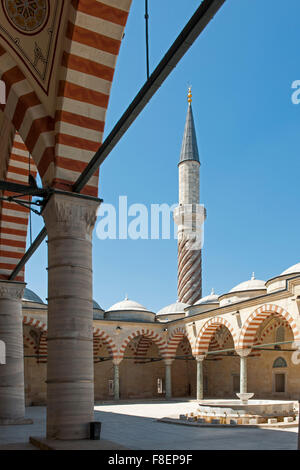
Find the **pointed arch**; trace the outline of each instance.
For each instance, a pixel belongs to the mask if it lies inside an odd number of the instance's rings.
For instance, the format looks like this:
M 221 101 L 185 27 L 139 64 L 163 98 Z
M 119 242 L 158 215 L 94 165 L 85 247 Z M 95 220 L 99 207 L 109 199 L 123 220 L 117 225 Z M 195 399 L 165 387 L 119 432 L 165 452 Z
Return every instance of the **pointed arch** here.
M 290 326 L 294 336 L 294 340 L 300 341 L 300 334 L 297 326 L 295 321 L 291 315 L 286 310 L 279 306 L 274 304 L 266 304 L 258 308 L 252 313 L 249 316 L 242 327 L 239 338 L 238 344 L 238 348 L 242 349 L 246 348 L 250 348 L 253 346 L 258 329 L 267 318 L 271 316 L 280 316 L 284 318 Z
M 152 330 L 146 329 L 142 329 L 131 332 L 131 334 L 125 339 L 124 339 L 120 348 L 118 359 L 123 359 L 126 348 L 131 341 L 136 337 L 141 336 L 143 336 L 149 339 L 154 343 L 157 345 L 159 352 L 162 357 L 165 357 L 165 354 L 167 346 L 166 342 L 161 335 L 156 332 Z
M 173 359 L 176 354 L 177 349 L 181 341 L 185 338 L 187 339 L 190 345 L 192 352 L 193 350 L 193 346 L 190 338 L 185 328 L 183 327 L 178 327 L 172 331 L 168 341 L 167 347 L 166 358 L 171 359 L 172 357 Z
M 41 320 L 39 320 L 27 315 L 24 315 L 23 318 L 23 324 L 38 329 L 42 332 L 46 332 L 47 330 L 47 324 L 45 323 Z
M 106 346 L 109 353 L 112 358 L 113 359 L 117 358 L 118 350 L 118 349 L 115 343 L 109 335 L 105 331 L 98 328 L 94 328 L 93 334 L 94 346 L 94 361 L 97 354 L 101 343 L 102 343 Z
M 56 165 L 53 186 L 66 190 L 70 189 L 99 147 L 102 140 L 109 98 L 117 59 L 132 0 L 124 0 L 117 2 L 110 0 L 103 2 L 92 0 L 71 0 L 70 10 L 59 76 L 57 108 L 55 118 L 56 141 L 55 146 L 55 159 Z M 98 190 L 98 170 L 83 191 L 90 195 L 97 196 Z
M 5 83 L 6 89 L 6 103 L 2 108 L 5 115 L 19 133 L 24 143 L 31 154 L 40 174 L 44 184 L 48 182 L 44 177 L 45 173 L 45 161 L 49 164 L 54 162 L 54 148 L 55 144 L 54 137 L 54 120 L 47 112 L 35 92 L 33 88 L 10 54 L 0 45 L 0 79 Z
M 46 364 L 47 362 L 48 350 L 47 335 L 47 331 L 43 331 L 40 337 L 38 349 L 38 355 L 37 362 L 41 364 Z
M 26 244 L 29 213 L 29 209 L 13 202 L 7 201 L 2 201 L 0 212 L 0 279 L 7 279 L 25 253 L 26 249 Z M 28 184 L 29 166 L 31 175 L 35 178 L 37 174 L 37 169 L 18 131 L 14 132 L 14 136 L 11 150 L 9 152 L 9 158 L 7 162 L 2 163 L 7 167 L 2 169 L 2 176 L 5 181 L 21 184 Z M 24 267 L 15 281 L 24 281 Z M 13 196 L 15 194 L 4 190 L 3 195 L 5 197 Z M 31 201 L 31 196 L 23 196 L 23 200 Z
M 214 336 L 216 332 L 220 327 L 222 325 L 228 329 L 231 334 L 233 340 L 234 346 L 236 349 L 237 341 L 237 336 L 234 330 L 232 325 L 225 319 L 221 317 L 216 317 L 209 320 L 203 325 L 198 334 L 195 346 L 195 355 L 199 355 L 207 353 L 209 348 L 210 343 Z

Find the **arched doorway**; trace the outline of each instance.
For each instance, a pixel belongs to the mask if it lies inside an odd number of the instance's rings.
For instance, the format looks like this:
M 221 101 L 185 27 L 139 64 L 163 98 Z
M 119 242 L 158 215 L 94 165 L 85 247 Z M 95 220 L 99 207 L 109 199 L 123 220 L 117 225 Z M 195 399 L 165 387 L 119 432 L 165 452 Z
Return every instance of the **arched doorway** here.
M 252 349 L 248 362 L 248 391 L 254 393 L 256 398 L 289 399 L 299 399 L 300 393 L 297 384 L 299 373 L 299 365 L 293 362 L 292 358 L 294 349 L 293 344 L 294 340 L 299 340 L 299 334 L 296 325 L 291 316 L 284 310 L 279 308 L 275 310 L 274 306 L 265 306 L 254 312 L 247 320 L 241 334 L 240 344 L 245 345 Z
M 240 372 L 240 361 L 235 351 L 236 337 L 233 327 L 229 322 L 222 318 L 213 318 L 205 323 L 201 329 L 197 338 L 195 349 L 196 355 L 205 355 L 203 367 L 203 384 L 204 398 L 210 397 L 223 398 L 235 398 L 235 394 L 239 392 Z
M 127 344 L 123 350 L 122 355 L 123 358 L 120 364 L 120 399 L 127 399 L 160 398 L 164 396 L 164 387 L 165 367 L 159 345 L 153 338 L 143 334 L 139 334 L 131 339 Z

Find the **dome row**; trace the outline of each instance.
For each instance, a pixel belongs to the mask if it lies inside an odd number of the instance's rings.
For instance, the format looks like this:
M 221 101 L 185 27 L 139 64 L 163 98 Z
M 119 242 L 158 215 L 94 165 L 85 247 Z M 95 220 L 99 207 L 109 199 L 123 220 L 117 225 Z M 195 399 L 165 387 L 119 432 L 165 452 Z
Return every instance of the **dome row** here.
M 280 275 L 273 278 L 266 282 L 262 280 L 257 280 L 253 274 L 251 279 L 241 283 L 234 287 L 227 293 L 219 296 L 212 291 L 210 295 L 203 297 L 191 307 L 198 307 L 197 311 L 205 311 L 224 306 L 239 301 L 246 300 L 266 292 L 270 293 L 285 287 L 286 279 L 294 274 L 300 274 L 300 262 L 283 271 Z M 156 314 L 137 302 L 130 300 L 126 297 L 123 301 L 117 303 L 112 306 L 105 312 L 95 300 L 93 301 L 94 319 L 122 320 L 123 321 L 138 321 L 151 322 L 155 321 L 155 316 L 160 321 L 166 321 L 175 320 L 182 317 L 187 314 L 186 310 L 190 305 L 178 301 L 163 308 Z M 31 290 L 26 288 L 24 292 L 23 301 L 38 304 L 45 305 L 41 298 Z

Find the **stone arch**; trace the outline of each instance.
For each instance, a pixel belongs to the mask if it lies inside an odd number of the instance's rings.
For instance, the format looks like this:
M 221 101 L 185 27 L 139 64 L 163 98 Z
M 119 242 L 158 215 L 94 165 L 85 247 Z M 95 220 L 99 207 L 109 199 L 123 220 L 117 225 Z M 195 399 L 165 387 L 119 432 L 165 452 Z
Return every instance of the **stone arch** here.
M 98 328 L 94 328 L 93 334 L 94 356 L 94 362 L 97 355 L 100 344 L 101 343 L 102 343 L 106 346 L 109 353 L 112 358 L 112 359 L 116 359 L 118 351 L 117 347 L 115 343 L 112 339 L 105 331 Z
M 47 333 L 47 331 L 45 331 L 41 333 L 38 349 L 38 355 L 37 362 L 41 364 L 43 364 L 47 363 L 48 353 Z
M 234 330 L 232 325 L 225 319 L 221 317 L 216 317 L 209 320 L 203 325 L 198 334 L 195 346 L 195 355 L 199 355 L 204 354 L 208 352 L 210 342 L 213 338 L 216 331 L 223 325 L 228 329 L 231 334 L 233 341 L 235 349 L 237 345 L 237 336 Z
M 35 356 L 36 355 L 38 351 L 38 345 L 30 335 L 28 334 L 23 333 L 23 337 L 24 347 L 25 345 L 32 350 Z
M 48 183 L 44 180 L 45 170 L 50 162 L 54 163 L 54 122 L 53 117 L 49 116 L 45 108 L 36 94 L 33 88 L 10 54 L 0 45 L 0 79 L 6 84 L 6 103 L 2 108 L 5 115 L 19 133 L 28 150 L 31 154 L 40 174 L 44 184 Z
M 258 308 L 252 313 L 249 316 L 242 327 L 239 338 L 238 345 L 238 349 L 245 349 L 250 348 L 253 346 L 258 329 L 268 316 L 280 316 L 284 318 L 290 326 L 294 336 L 294 340 L 300 341 L 300 336 L 298 328 L 292 316 L 284 309 L 274 304 L 266 304 Z
M 86 2 L 86 0 L 73 0 L 71 3 L 59 75 L 57 108 L 55 118 L 56 141 L 55 146 L 55 171 L 53 186 L 66 190 L 70 190 L 75 181 L 99 147 L 102 140 L 107 109 L 116 63 L 131 3 L 131 0 L 122 1 L 122 6 L 116 6 L 116 2 Z M 98 170 L 82 192 L 96 197 L 98 193 Z M 88 20 L 83 23 L 82 14 L 88 15 Z
M 143 336 L 141 336 L 138 341 L 135 352 L 135 354 L 134 354 L 136 358 L 135 363 L 140 363 L 144 361 L 150 348 L 152 344 L 152 340 L 150 338 Z M 130 348 L 130 343 L 129 346 Z
M 24 344 L 34 348 L 34 353 L 37 357 L 37 363 L 47 363 L 47 357 L 39 358 L 39 355 L 47 356 L 48 352 L 47 343 L 47 325 L 40 320 L 34 318 L 26 315 L 23 318 L 23 325 L 25 325 L 36 329 L 40 331 L 40 336 L 37 342 L 36 342 L 31 338 L 27 335 L 23 333 Z
M 178 347 L 183 338 L 187 338 L 188 341 L 190 345 L 192 352 L 193 350 L 193 346 L 190 338 L 185 328 L 183 327 L 178 327 L 172 331 L 168 341 L 167 347 L 166 358 L 170 359 L 174 357 L 176 353 Z
M 160 335 L 152 330 L 146 329 L 140 329 L 142 330 L 137 330 L 130 333 L 126 339 L 124 339 L 120 348 L 119 355 L 119 359 L 123 359 L 126 348 L 131 341 L 136 337 L 141 336 L 143 336 L 150 339 L 151 341 L 157 345 L 159 352 L 162 357 L 165 357 L 165 354 L 167 346 L 166 342 L 161 335 Z
M 40 330 L 42 332 L 47 332 L 47 324 L 40 320 L 39 320 L 27 315 L 24 315 L 23 318 L 23 324 L 29 326 L 33 327 Z
M 10 201 L 1 201 L 0 229 L 0 249 L 1 253 L 0 266 L 0 279 L 7 279 L 25 253 L 29 213 L 29 209 L 25 207 Z M 6 129 L 5 138 L 8 130 L 11 135 L 9 140 L 13 140 L 4 151 L 2 157 L 5 157 L 1 163 L 1 172 L 4 181 L 28 185 L 29 167 L 30 164 L 30 173 L 35 178 L 37 174 L 37 169 L 32 158 L 19 133 L 15 131 L 13 126 L 9 123 L 9 129 Z M 17 277 L 16 281 L 24 281 L 24 267 Z M 15 194 L 4 190 L 3 196 L 8 197 Z M 23 199 L 30 202 L 31 196 L 24 196 Z

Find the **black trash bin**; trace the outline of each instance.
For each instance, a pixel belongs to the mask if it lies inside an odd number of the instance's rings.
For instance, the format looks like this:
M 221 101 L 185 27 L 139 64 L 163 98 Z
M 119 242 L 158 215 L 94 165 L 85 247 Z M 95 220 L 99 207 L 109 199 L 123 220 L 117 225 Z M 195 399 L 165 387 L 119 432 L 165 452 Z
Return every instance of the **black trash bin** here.
M 91 422 L 90 425 L 90 440 L 100 440 L 101 430 L 101 422 Z

